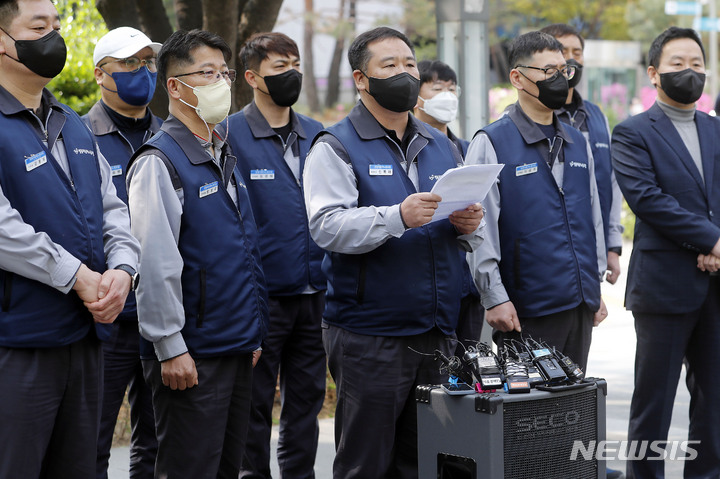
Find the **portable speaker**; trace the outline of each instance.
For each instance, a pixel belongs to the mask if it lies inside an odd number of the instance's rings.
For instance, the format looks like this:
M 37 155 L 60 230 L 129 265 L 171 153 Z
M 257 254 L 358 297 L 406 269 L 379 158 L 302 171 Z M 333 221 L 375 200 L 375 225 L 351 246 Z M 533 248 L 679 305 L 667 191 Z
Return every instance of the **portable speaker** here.
M 528 394 L 485 393 L 481 394 L 451 395 L 434 386 L 418 386 L 417 393 L 419 479 L 606 479 L 605 462 L 594 457 L 586 461 L 583 455 L 575 454 L 576 460 L 571 459 L 575 441 L 581 441 L 586 451 L 592 441 L 604 441 L 606 432 L 605 416 L 606 382 L 600 378 L 579 387 L 551 392 L 534 389 Z

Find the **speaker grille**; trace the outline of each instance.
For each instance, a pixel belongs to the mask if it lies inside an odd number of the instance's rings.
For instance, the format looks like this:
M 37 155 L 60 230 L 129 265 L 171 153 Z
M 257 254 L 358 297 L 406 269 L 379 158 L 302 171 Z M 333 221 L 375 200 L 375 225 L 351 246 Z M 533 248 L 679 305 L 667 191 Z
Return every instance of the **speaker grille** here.
M 570 460 L 573 442 L 580 439 L 587 448 L 589 442 L 598 439 L 597 408 L 597 388 L 585 391 L 539 400 L 504 402 L 503 407 L 504 437 L 504 479 L 597 479 L 597 460 L 584 460 L 580 454 L 575 462 Z

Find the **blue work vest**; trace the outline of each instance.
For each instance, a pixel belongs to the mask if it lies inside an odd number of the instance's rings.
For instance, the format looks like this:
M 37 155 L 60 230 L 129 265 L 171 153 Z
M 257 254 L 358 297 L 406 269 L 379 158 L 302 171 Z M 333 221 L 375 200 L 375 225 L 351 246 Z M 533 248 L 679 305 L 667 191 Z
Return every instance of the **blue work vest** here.
M 285 160 L 279 138 L 255 138 L 243 111 L 229 117 L 229 131 L 228 140 L 237 158 L 237 165 L 245 181 L 259 233 L 259 246 L 269 294 L 274 295 L 291 295 L 303 293 L 309 285 L 318 290 L 326 290 L 326 279 L 321 270 L 321 264 L 324 253 L 310 237 L 307 216 L 302 188 Z M 301 115 L 296 116 L 305 131 L 307 138 L 297 138 L 301 172 L 313 139 L 323 128 L 320 123 Z
M 103 208 L 101 190 L 101 176 L 93 136 L 75 113 L 65 107 L 65 121 L 61 134 L 72 178 L 71 180 L 28 122 L 19 115 L 8 116 L 0 115 L 0 131 L 4 137 L 0 141 L 0 184 L 12 207 L 20 213 L 24 222 L 30 225 L 38 232 L 45 232 L 52 241 L 60 245 L 92 270 L 103 273 L 106 269 L 103 241 Z M 81 339 L 87 335 L 93 323 L 91 315 L 73 290 L 65 295 L 53 287 L 0 269 L 3 298 L 0 314 L 0 346 L 38 348 L 63 346 Z
M 520 317 L 532 318 L 569 310 L 585 302 L 593 312 L 600 308 L 600 288 L 597 253 L 591 203 L 590 180 L 585 138 L 576 129 L 564 128 L 574 141 L 563 144 L 564 160 L 563 188 L 559 188 L 545 159 L 534 145 L 527 145 L 510 117 L 505 116 L 484 129 L 492 142 L 499 162 L 506 164 L 499 176 L 500 210 L 499 225 L 501 251 L 500 272 L 504 286 Z
M 588 128 L 589 137 L 589 141 L 594 160 L 596 181 L 597 185 L 603 222 L 605 245 L 609 247 L 608 243 L 610 210 L 611 210 L 613 196 L 611 175 L 612 173 L 612 166 L 610 148 L 610 139 L 604 115 L 599 107 L 592 103 L 584 101 L 584 106 L 587 113 L 586 124 Z
M 372 251 L 362 254 L 327 253 L 323 262 L 323 270 L 329 278 L 324 319 L 329 323 L 359 334 L 386 336 L 407 336 L 423 333 L 436 326 L 446 334 L 452 334 L 457 326 L 463 276 L 456 229 L 445 219 L 417 228 L 409 229 L 399 238 L 391 238 Z M 358 135 L 349 119 L 345 119 L 326 130 L 338 139 L 348 154 L 357 181 L 358 193 L 358 207 L 397 205 L 417 190 L 397 160 L 390 144 L 384 138 L 364 140 Z M 433 137 L 417 156 L 419 191 L 428 192 L 443 173 L 456 165 L 449 140 L 436 130 L 427 128 Z M 370 175 L 370 168 L 379 164 L 391 165 L 392 175 Z
M 126 182 L 127 167 L 130 159 L 134 152 L 131 143 L 116 129 L 108 133 L 100 134 L 94 129 L 95 123 L 104 124 L 112 122 L 101 104 L 97 103 L 82 119 L 94 135 L 98 147 L 110 166 L 113 183 L 118 197 L 127 205 L 128 200 Z M 128 320 L 137 321 L 137 312 L 135 291 L 129 291 L 122 313 L 118 315 L 116 321 Z M 104 340 L 109 338 L 112 331 L 112 325 L 97 323 L 96 328 L 99 339 Z M 158 130 L 162 122 L 159 118 L 153 116 L 150 130 L 146 134 L 146 138 Z
M 181 333 L 192 357 L 213 357 L 251 352 L 259 348 L 267 330 L 267 294 L 257 246 L 257 232 L 246 189 L 238 170 L 233 173 L 237 186 L 238 207 L 236 207 L 227 191 L 218 168 L 211 160 L 193 164 L 173 136 L 162 129 L 135 153 L 134 159 L 146 151 L 156 149 L 163 153 L 171 163 L 182 185 L 184 202 L 179 235 L 178 248 L 183 260 L 183 270 L 181 278 L 185 324 Z M 141 348 L 142 357 L 151 357 L 149 344 L 143 338 Z M 188 130 L 188 135 L 178 141 L 197 141 Z

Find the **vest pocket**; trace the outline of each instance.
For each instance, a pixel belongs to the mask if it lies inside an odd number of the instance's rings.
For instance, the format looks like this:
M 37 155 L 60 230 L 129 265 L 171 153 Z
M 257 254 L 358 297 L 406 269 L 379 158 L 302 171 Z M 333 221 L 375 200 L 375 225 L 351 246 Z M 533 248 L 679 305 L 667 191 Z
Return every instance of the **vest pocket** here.
M 1 308 L 3 312 L 7 312 L 9 309 L 11 301 L 12 284 L 12 280 L 14 275 L 13 273 L 5 272 L 3 276 L 3 293 L 2 300 L 0 304 Z
M 206 269 L 202 268 L 199 272 L 200 289 L 199 290 L 199 303 L 197 316 L 197 320 L 196 324 L 198 328 L 201 328 L 203 325 L 205 313 L 206 295 Z
M 366 270 L 366 261 L 365 256 L 361 256 L 359 263 L 358 278 L 357 291 L 356 289 L 357 300 L 359 304 L 363 303 L 364 299 L 365 290 Z

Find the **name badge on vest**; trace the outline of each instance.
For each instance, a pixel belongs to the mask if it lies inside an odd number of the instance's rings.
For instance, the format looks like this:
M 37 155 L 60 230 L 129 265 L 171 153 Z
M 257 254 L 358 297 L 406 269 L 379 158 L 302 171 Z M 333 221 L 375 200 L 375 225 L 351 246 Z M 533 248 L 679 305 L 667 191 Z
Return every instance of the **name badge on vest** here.
M 122 169 L 122 165 L 112 165 L 110 166 L 111 170 L 111 176 L 121 176 L 123 172 Z
M 516 171 L 515 172 L 516 176 L 522 176 L 530 174 L 535 173 L 538 171 L 537 162 L 534 163 L 524 164 L 516 167 Z
M 214 181 L 214 182 L 206 184 L 200 187 L 199 193 L 199 197 L 202 198 L 215 193 L 218 191 L 218 181 Z
M 264 169 L 256 169 L 250 171 L 250 180 L 274 180 L 275 175 L 274 170 Z
M 393 176 L 393 166 L 390 164 L 370 164 L 369 167 L 369 176 Z
M 26 171 L 31 171 L 40 166 L 44 165 L 47 161 L 47 157 L 45 152 L 39 152 L 25 159 L 25 163 Z

